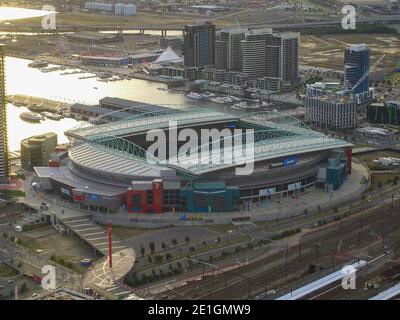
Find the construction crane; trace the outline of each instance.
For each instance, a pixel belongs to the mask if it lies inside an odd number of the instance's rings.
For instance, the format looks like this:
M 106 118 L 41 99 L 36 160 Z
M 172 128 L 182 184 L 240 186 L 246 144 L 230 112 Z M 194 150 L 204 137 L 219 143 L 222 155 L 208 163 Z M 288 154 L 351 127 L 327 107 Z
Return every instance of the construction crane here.
M 346 91 L 353 92 L 374 70 L 382 61 L 386 55 L 387 54 L 383 54 L 366 72 L 356 83 L 350 90 L 349 87 L 349 83 L 347 80 L 346 87 Z

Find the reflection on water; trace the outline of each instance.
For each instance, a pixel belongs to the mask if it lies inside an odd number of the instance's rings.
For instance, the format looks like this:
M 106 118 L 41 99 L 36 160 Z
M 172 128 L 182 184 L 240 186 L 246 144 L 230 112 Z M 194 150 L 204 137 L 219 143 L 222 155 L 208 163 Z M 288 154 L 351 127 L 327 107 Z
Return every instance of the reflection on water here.
M 16 107 L 9 104 L 7 109 L 8 131 L 9 146 L 10 150 L 20 150 L 20 141 L 24 139 L 33 135 L 37 135 L 42 134 L 46 132 L 53 132 L 57 133 L 58 137 L 58 143 L 64 143 L 69 141 L 64 135 L 64 131 L 69 128 L 79 125 L 79 122 L 73 119 L 65 118 L 59 121 L 57 121 L 46 119 L 40 123 L 28 122 L 22 120 L 19 116 L 22 112 L 30 111 L 26 108 L 22 107 Z
M 7 94 L 21 94 L 68 102 L 70 103 L 79 102 L 89 104 L 97 104 L 100 99 L 106 96 L 117 97 L 157 104 L 168 104 L 174 107 L 179 107 L 183 105 L 199 105 L 199 102 L 189 100 L 184 95 L 160 90 L 156 89 L 161 87 L 166 88 L 165 84 L 135 79 L 108 83 L 99 81 L 94 78 L 81 80 L 79 78 L 84 74 L 66 75 L 61 75 L 64 71 L 57 71 L 48 73 L 44 73 L 37 69 L 29 68 L 28 64 L 32 61 L 28 60 L 10 57 L 6 57 Z M 11 150 L 16 150 L 20 148 L 20 142 L 23 138 L 49 131 L 57 132 L 60 142 L 68 142 L 67 138 L 63 134 L 63 132 L 75 126 L 80 122 L 72 119 L 65 119 L 60 121 L 46 120 L 41 123 L 27 123 L 20 119 L 19 114 L 28 110 L 24 107 L 19 108 L 9 105 L 8 110 L 9 146 Z
M 50 13 L 49 11 L 40 10 L 28 9 L 21 8 L 7 7 L 0 7 L 0 21 L 4 21 L 22 19 L 38 17 L 41 17 L 46 15 Z

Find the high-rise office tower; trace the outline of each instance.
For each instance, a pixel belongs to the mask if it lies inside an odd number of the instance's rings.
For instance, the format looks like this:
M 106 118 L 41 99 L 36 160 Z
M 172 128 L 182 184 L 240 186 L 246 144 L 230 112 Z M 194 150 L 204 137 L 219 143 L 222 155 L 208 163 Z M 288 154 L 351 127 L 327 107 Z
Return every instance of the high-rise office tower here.
M 344 56 L 344 78 L 345 86 L 347 90 L 351 90 L 356 94 L 367 92 L 369 89 L 370 75 L 366 76 L 353 90 L 352 89 L 364 75 L 368 72 L 370 65 L 370 49 L 364 44 L 355 44 L 357 45 L 352 45 L 348 48 L 346 48 Z
M 4 45 L 0 44 L 0 179 L 9 177 L 8 147 L 7 123 L 6 102 L 6 89 L 5 70 L 5 66 Z
M 299 76 L 299 55 L 300 37 L 299 33 L 286 32 L 288 33 L 275 33 L 267 38 L 266 51 L 266 78 L 270 83 L 271 89 L 275 89 L 282 87 L 293 87 L 298 82 Z
M 223 30 L 218 34 L 216 42 L 216 61 L 215 65 L 216 69 L 224 69 L 230 71 L 242 71 L 242 50 L 241 41 L 245 39 L 246 30 L 238 29 L 233 29 L 229 30 Z
M 221 70 L 227 70 L 227 65 L 228 65 L 227 61 L 228 51 L 228 42 L 224 40 L 223 41 L 220 33 L 216 35 L 215 50 L 215 68 Z
M 272 29 L 260 29 L 256 30 L 249 30 L 245 35 L 245 39 L 241 41 L 242 57 L 242 71 L 254 77 L 261 77 L 265 75 L 266 67 L 266 50 L 267 38 L 271 36 L 272 32 Z
M 215 62 L 215 25 L 207 21 L 206 23 L 198 25 L 186 25 L 184 32 L 184 44 L 183 48 L 184 62 L 185 67 L 195 67 L 214 66 Z

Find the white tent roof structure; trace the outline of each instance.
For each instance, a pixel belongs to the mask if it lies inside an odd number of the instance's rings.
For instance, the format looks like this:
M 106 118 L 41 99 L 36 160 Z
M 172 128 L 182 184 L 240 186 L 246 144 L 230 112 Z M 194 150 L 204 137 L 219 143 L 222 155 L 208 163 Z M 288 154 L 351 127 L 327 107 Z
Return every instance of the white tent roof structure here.
M 163 64 L 167 63 L 178 62 L 182 61 L 182 58 L 177 55 L 171 47 L 168 47 L 158 58 L 155 62 L 156 63 Z

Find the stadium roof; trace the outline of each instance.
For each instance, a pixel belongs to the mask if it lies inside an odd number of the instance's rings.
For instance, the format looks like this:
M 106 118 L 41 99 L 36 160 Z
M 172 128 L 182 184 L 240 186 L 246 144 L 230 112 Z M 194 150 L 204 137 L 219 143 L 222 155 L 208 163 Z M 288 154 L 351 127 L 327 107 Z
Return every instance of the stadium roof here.
M 331 138 L 312 130 L 299 120 L 291 116 L 273 111 L 266 111 L 249 114 L 242 117 L 205 109 L 182 110 L 170 109 L 166 109 L 137 115 L 120 121 L 99 125 L 86 125 L 69 131 L 65 134 L 72 138 L 87 141 L 74 151 L 70 152 L 75 161 L 82 162 L 82 158 L 78 153 L 82 149 L 86 155 L 84 161 L 85 166 L 107 170 L 113 162 L 114 170 L 121 171 L 128 170 L 136 168 L 136 164 L 143 168 L 143 172 L 146 173 L 145 167 L 151 166 L 155 177 L 158 173 L 156 168 L 172 168 L 182 173 L 189 174 L 194 176 L 231 167 L 242 166 L 245 162 L 260 161 L 304 153 L 327 150 L 352 146 L 351 144 L 339 139 Z M 254 148 L 248 150 L 255 152 L 243 155 L 244 149 L 238 150 L 226 143 L 227 139 L 222 136 L 219 140 L 220 145 L 224 145 L 220 152 L 208 154 L 202 152 L 206 146 L 196 146 L 169 159 L 167 164 L 155 158 L 140 146 L 124 138 L 134 135 L 146 133 L 150 130 L 159 129 L 167 129 L 172 122 L 176 122 L 179 128 L 226 123 L 240 121 L 254 127 Z M 240 133 L 239 135 L 251 141 L 250 135 Z M 235 160 L 230 162 L 222 160 L 231 158 Z M 241 164 L 236 161 L 236 159 L 240 159 Z M 118 173 L 123 174 L 127 171 Z

